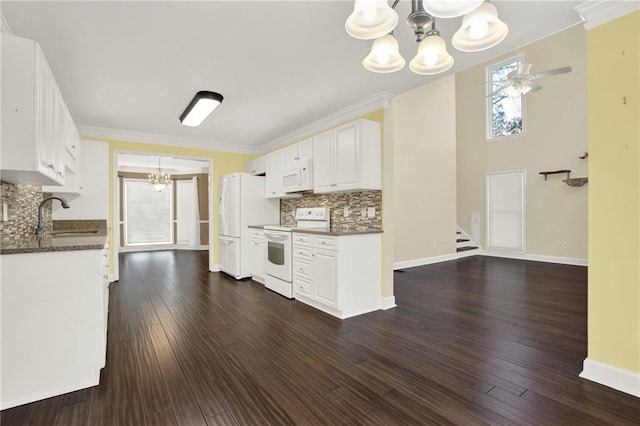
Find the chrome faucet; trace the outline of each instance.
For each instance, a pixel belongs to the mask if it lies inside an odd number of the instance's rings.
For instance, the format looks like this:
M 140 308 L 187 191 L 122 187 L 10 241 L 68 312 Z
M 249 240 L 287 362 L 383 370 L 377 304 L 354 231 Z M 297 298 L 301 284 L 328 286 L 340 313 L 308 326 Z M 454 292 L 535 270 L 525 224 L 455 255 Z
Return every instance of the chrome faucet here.
M 60 201 L 63 208 L 67 209 L 70 208 L 69 204 L 64 198 L 55 196 L 51 196 L 43 199 L 40 203 L 38 209 L 38 224 L 35 233 L 37 236 L 41 236 L 42 232 L 43 232 L 45 227 L 43 223 L 43 208 L 45 203 L 50 200 L 56 199 Z

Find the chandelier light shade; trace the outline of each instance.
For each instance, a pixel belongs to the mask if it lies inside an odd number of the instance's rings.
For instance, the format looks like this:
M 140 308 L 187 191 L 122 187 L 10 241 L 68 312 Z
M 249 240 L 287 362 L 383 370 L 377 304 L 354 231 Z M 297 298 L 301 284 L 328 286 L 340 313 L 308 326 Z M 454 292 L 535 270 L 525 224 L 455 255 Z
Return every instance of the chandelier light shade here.
M 194 97 L 180 117 L 180 121 L 183 125 L 193 127 L 199 126 L 221 103 L 224 97 L 219 93 L 207 91 L 198 91 Z
M 452 38 L 452 45 L 458 50 L 465 52 L 475 52 L 488 49 L 500 43 L 508 35 L 508 26 L 498 18 L 498 13 L 496 7 L 490 3 L 485 2 L 478 8 L 463 17 L 462 25 Z
M 388 34 L 375 40 L 370 53 L 363 61 L 363 66 L 370 71 L 380 73 L 389 73 L 397 71 L 403 68 L 405 64 L 404 58 L 400 55 L 398 42 L 392 34 Z
M 353 11 L 346 21 L 345 26 L 346 32 L 354 38 L 367 40 L 379 38 L 391 32 L 396 26 L 398 22 L 398 16 L 396 11 L 390 7 L 386 0 L 355 0 Z
M 157 171 L 150 174 L 148 178 L 149 182 L 154 189 L 159 192 L 163 191 L 168 186 L 171 181 L 171 175 L 162 172 L 161 167 L 161 159 L 162 158 L 158 157 L 158 167 Z
M 482 4 L 483 0 L 428 0 L 423 2 L 427 12 L 434 17 L 441 18 L 455 18 L 466 14 L 472 11 Z
M 420 42 L 417 55 L 410 63 L 409 68 L 415 73 L 423 75 L 432 75 L 441 73 L 446 71 L 452 67 L 454 63 L 454 59 L 447 51 L 445 41 L 442 39 L 437 31 L 432 31 Z
M 407 18 L 407 25 L 414 34 L 419 45 L 417 55 L 410 63 L 409 68 L 415 73 L 429 75 L 445 72 L 453 66 L 454 58 L 446 51 L 446 44 L 435 27 L 435 18 L 452 18 L 464 15 L 461 28 L 453 35 L 452 44 L 457 50 L 465 52 L 474 52 L 488 49 L 500 43 L 508 34 L 508 26 L 499 19 L 495 6 L 483 0 L 411 0 L 411 12 Z M 395 8 L 400 0 L 395 0 L 391 8 L 386 0 L 355 0 L 353 13 L 346 19 L 345 28 L 348 34 L 357 39 L 376 39 L 369 55 L 361 62 L 367 70 L 378 73 L 388 73 L 398 71 L 404 67 L 405 61 L 399 53 L 398 43 L 392 33 L 398 22 L 398 17 Z

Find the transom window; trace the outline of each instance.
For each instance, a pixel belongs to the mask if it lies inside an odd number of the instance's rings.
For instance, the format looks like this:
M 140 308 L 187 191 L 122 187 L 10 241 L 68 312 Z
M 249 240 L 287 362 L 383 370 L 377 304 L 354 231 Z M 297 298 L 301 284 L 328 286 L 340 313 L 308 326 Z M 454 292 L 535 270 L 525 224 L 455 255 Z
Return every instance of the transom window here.
M 509 86 L 507 76 L 510 72 L 517 70 L 519 64 L 524 61 L 524 57 L 520 55 L 500 63 L 487 68 L 487 139 L 492 140 L 514 136 L 525 133 L 525 120 L 523 96 L 514 91 L 499 90 Z

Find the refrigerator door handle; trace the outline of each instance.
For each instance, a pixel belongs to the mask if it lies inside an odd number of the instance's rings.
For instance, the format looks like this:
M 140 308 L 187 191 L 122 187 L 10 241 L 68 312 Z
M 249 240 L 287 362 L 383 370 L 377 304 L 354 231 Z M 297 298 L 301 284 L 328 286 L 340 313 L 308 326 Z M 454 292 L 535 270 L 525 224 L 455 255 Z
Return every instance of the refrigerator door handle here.
M 227 201 L 226 203 L 227 182 L 223 180 L 222 191 L 220 197 L 219 214 L 221 223 L 220 224 L 222 233 L 227 233 L 226 216 L 226 207 Z

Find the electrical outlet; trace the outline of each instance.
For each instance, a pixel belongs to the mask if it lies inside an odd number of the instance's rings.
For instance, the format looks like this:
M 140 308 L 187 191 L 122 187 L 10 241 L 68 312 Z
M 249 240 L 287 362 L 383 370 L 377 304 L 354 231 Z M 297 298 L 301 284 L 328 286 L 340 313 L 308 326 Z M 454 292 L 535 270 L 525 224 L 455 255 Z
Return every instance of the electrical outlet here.
M 367 210 L 364 208 L 362 208 L 361 212 L 361 216 L 362 218 L 366 218 L 367 216 Z
M 564 241 L 562 242 L 562 246 L 564 249 L 568 248 L 568 242 Z
M 367 214 L 368 218 L 374 218 L 376 213 L 375 208 L 376 207 L 369 207 L 367 210 Z
M 2 220 L 3 222 L 7 222 L 8 220 L 8 203 L 4 202 L 2 204 Z
M 345 207 L 343 211 L 343 216 L 345 217 L 349 217 L 350 213 L 350 211 L 348 207 Z

